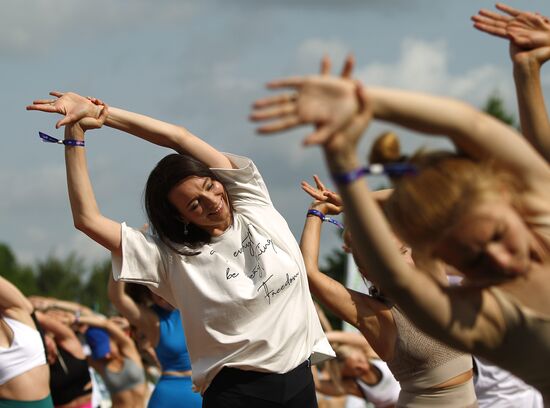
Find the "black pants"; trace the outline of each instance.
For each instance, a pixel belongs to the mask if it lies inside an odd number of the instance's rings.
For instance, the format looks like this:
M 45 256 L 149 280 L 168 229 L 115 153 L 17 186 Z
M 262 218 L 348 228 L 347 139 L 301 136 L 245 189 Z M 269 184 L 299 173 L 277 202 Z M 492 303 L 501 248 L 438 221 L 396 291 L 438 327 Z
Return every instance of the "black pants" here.
M 265 373 L 252 371 L 247 371 L 225 367 L 215 377 L 203 396 L 203 408 L 317 408 L 317 403 L 315 389 L 309 361 L 308 360 L 286 374 Z

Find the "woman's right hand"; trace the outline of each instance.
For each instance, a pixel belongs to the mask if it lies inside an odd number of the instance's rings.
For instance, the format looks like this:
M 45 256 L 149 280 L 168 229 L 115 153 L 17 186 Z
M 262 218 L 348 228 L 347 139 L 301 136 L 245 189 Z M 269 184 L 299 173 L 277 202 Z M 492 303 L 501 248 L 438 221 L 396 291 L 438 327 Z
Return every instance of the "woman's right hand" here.
M 93 98 L 87 98 L 71 92 L 65 93 L 54 91 L 49 93 L 56 99 L 41 99 L 33 101 L 33 103 L 25 108 L 28 110 L 36 110 L 46 112 L 57 113 L 65 116 L 56 123 L 56 128 L 70 124 L 73 124 L 85 118 L 95 119 L 99 119 L 102 112 L 102 108 L 100 103 L 94 102 Z
M 488 34 L 510 40 L 510 57 L 515 64 L 527 64 L 535 62 L 540 66 L 550 58 L 550 20 L 538 13 L 528 12 L 519 10 L 501 3 L 497 3 L 496 8 L 505 14 L 501 14 L 488 10 L 482 9 L 472 18 L 475 28 Z

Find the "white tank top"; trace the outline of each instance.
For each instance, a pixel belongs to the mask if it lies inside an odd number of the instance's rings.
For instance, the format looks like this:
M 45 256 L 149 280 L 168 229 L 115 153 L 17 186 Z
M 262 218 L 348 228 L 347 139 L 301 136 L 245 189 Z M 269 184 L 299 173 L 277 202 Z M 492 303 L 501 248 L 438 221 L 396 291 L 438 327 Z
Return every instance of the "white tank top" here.
M 400 386 L 389 369 L 386 363 L 381 360 L 373 359 L 369 359 L 369 363 L 377 368 L 381 374 L 381 379 L 376 385 L 369 385 L 358 379 L 355 381 L 368 402 L 372 403 L 377 408 L 381 408 L 395 405 L 397 403 L 400 391 Z
M 4 316 L 2 318 L 9 326 L 13 332 L 13 340 L 10 347 L 0 347 L 0 385 L 1 385 L 18 376 L 38 366 L 46 364 L 45 350 L 40 335 L 38 331 L 18 321 Z

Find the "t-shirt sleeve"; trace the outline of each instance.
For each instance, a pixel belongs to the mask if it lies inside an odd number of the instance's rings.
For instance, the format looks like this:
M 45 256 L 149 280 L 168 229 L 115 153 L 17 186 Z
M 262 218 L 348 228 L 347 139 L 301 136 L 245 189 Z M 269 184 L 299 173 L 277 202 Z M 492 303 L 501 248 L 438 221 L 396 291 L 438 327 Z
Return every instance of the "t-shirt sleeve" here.
M 265 183 L 254 163 L 248 158 L 227 153 L 223 153 L 238 167 L 234 169 L 220 168 L 213 168 L 211 169 L 224 184 L 231 198 L 233 206 L 237 208 L 241 203 L 249 204 L 254 203 L 260 205 L 272 205 L 272 203 Z
M 166 268 L 166 254 L 164 249 L 157 239 L 140 231 L 127 226 L 125 223 L 122 223 L 122 256 L 112 255 L 112 270 L 114 281 L 120 280 L 133 283 L 143 284 L 147 286 L 171 303 L 173 302 L 173 297 L 167 281 Z

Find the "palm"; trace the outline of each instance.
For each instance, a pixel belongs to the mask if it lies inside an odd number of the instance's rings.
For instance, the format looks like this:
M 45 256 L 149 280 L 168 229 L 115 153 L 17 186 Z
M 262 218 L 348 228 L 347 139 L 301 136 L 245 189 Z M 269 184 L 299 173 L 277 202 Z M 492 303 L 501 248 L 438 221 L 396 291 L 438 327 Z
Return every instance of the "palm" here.
M 353 82 L 335 77 L 319 76 L 315 76 L 305 81 L 301 87 L 297 102 L 297 113 L 303 123 L 309 123 L 321 125 L 332 124 L 337 130 L 350 119 L 357 110 L 357 104 L 355 96 L 355 87 Z
M 57 122 L 56 127 L 62 126 L 75 123 L 85 118 L 97 118 L 99 110 L 97 106 L 90 100 L 77 94 L 69 93 L 51 92 L 50 94 L 56 97 L 56 99 L 42 99 L 33 101 L 32 105 L 27 106 L 27 110 L 36 110 L 64 115 L 62 119 Z

